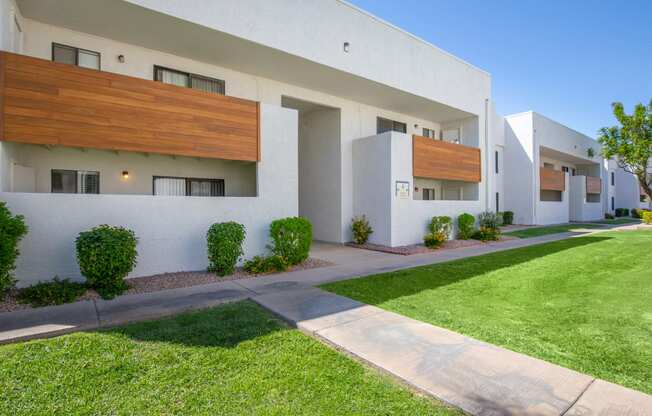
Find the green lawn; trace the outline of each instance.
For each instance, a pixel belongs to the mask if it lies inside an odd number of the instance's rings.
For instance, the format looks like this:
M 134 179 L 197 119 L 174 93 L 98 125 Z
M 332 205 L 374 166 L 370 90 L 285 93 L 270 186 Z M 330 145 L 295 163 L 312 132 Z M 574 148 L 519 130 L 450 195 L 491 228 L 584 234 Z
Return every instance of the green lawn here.
M 414 394 L 388 379 L 295 330 L 289 329 L 253 303 L 245 301 L 163 320 L 141 323 L 104 331 L 72 334 L 56 338 L 0 347 L 0 415 L 98 414 L 103 415 L 161 414 L 244 415 L 385 415 L 394 414 L 417 415 L 457 415 L 461 413 Z
M 652 231 L 612 231 L 455 261 L 324 285 L 325 289 L 370 304 L 521 352 L 648 393 L 652 392 Z
M 640 219 L 630 218 L 616 218 L 614 219 L 608 219 L 598 221 L 594 221 L 594 223 L 600 224 L 617 225 L 640 223 L 641 221 Z
M 590 224 L 569 224 L 548 226 L 538 227 L 503 233 L 503 235 L 512 236 L 520 238 L 530 238 L 553 234 L 590 229 L 602 228 L 602 226 L 597 224 Z

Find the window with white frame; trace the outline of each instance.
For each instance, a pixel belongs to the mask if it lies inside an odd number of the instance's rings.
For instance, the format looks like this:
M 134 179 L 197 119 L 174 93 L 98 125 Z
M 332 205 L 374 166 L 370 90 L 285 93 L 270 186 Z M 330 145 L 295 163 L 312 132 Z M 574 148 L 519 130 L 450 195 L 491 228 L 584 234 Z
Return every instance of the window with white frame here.
M 56 43 L 52 43 L 52 61 L 60 63 L 64 63 L 92 69 L 101 70 L 101 56 L 99 52 L 92 51 L 71 46 Z
M 73 170 L 53 169 L 51 172 L 51 193 L 71 193 L 94 194 L 100 194 L 100 176 L 98 171 L 83 171 Z

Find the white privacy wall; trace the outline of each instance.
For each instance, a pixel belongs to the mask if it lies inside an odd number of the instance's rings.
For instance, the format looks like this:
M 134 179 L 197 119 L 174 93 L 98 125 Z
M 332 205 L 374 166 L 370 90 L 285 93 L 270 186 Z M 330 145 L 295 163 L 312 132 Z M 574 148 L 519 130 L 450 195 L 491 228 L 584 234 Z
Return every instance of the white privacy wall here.
M 366 214 L 374 230 L 369 242 L 393 247 L 421 243 L 427 231 L 427 226 L 433 216 L 448 215 L 455 222 L 459 215 L 466 212 L 475 216 L 484 210 L 483 197 L 483 184 L 480 185 L 480 198 L 474 201 L 426 201 L 413 199 L 414 185 L 412 166 L 412 141 L 410 136 L 401 133 L 390 132 L 354 141 L 354 211 L 356 215 Z M 408 199 L 399 198 L 396 194 L 396 181 L 409 183 L 410 194 Z
M 15 273 L 21 287 L 57 276 L 64 278 L 81 278 L 75 257 L 74 241 L 78 233 L 101 224 L 121 225 L 134 230 L 139 239 L 138 250 L 138 264 L 130 277 L 177 271 L 205 269 L 207 265 L 205 235 L 210 225 L 216 222 L 237 221 L 246 225 L 245 258 L 264 253 L 268 237 L 268 226 L 273 219 L 298 215 L 297 184 L 297 111 L 263 104 L 261 108 L 261 145 L 262 159 L 258 166 L 258 197 L 231 197 L 221 198 L 199 197 L 173 197 L 130 195 L 91 195 L 69 194 L 1 193 L 0 197 L 14 213 L 24 215 L 30 230 L 22 242 Z
M 534 144 L 534 133 L 532 125 L 532 113 L 522 113 L 505 117 L 504 144 L 504 179 L 506 187 L 503 210 L 514 211 L 514 224 L 535 224 L 535 204 L 539 197 L 535 174 L 536 158 Z
M 603 193 L 600 202 L 587 202 L 586 193 L 586 176 L 572 176 L 570 179 L 570 221 L 593 221 L 603 219 L 604 212 L 603 197 Z

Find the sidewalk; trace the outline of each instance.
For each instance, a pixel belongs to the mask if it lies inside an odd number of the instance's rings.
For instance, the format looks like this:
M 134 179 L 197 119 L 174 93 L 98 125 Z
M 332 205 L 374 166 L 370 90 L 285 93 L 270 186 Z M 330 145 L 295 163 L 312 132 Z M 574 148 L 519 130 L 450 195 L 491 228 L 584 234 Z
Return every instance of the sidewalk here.
M 615 385 L 536 359 L 466 337 L 456 333 L 319 290 L 315 285 L 422 265 L 431 264 L 574 237 L 577 233 L 565 233 L 409 256 L 383 255 L 328 267 L 233 281 L 120 297 L 110 301 L 98 300 L 0 314 L 0 343 L 13 342 L 26 339 L 54 336 L 69 332 L 119 325 L 127 322 L 150 319 L 249 298 L 263 306 L 298 328 L 373 366 L 398 378 L 417 389 L 477 415 L 624 415 L 631 416 L 652 414 L 652 396 Z

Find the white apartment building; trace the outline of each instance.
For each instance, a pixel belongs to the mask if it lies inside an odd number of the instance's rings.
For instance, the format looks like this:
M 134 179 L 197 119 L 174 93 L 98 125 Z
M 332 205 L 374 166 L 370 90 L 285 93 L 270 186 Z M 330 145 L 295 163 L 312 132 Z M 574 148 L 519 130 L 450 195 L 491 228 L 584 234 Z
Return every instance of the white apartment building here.
M 590 139 L 532 112 L 503 118 L 494 113 L 490 74 L 341 0 L 306 2 L 294 0 L 221 0 L 171 1 L 149 0 L 0 0 L 0 197 L 14 213 L 23 214 L 31 230 L 22 242 L 16 273 L 21 287 L 56 276 L 79 277 L 73 245 L 79 232 L 104 223 L 132 228 L 139 238 L 139 259 L 132 276 L 206 268 L 205 234 L 211 223 L 234 220 L 246 225 L 245 258 L 265 253 L 270 221 L 299 214 L 311 220 L 315 239 L 339 243 L 351 241 L 350 222 L 353 216 L 366 214 L 375 230 L 370 242 L 392 246 L 420 243 L 431 216 L 513 209 L 519 224 L 542 224 L 601 218 L 607 206 L 606 171 L 598 156 L 588 157 L 586 151 L 599 146 Z

